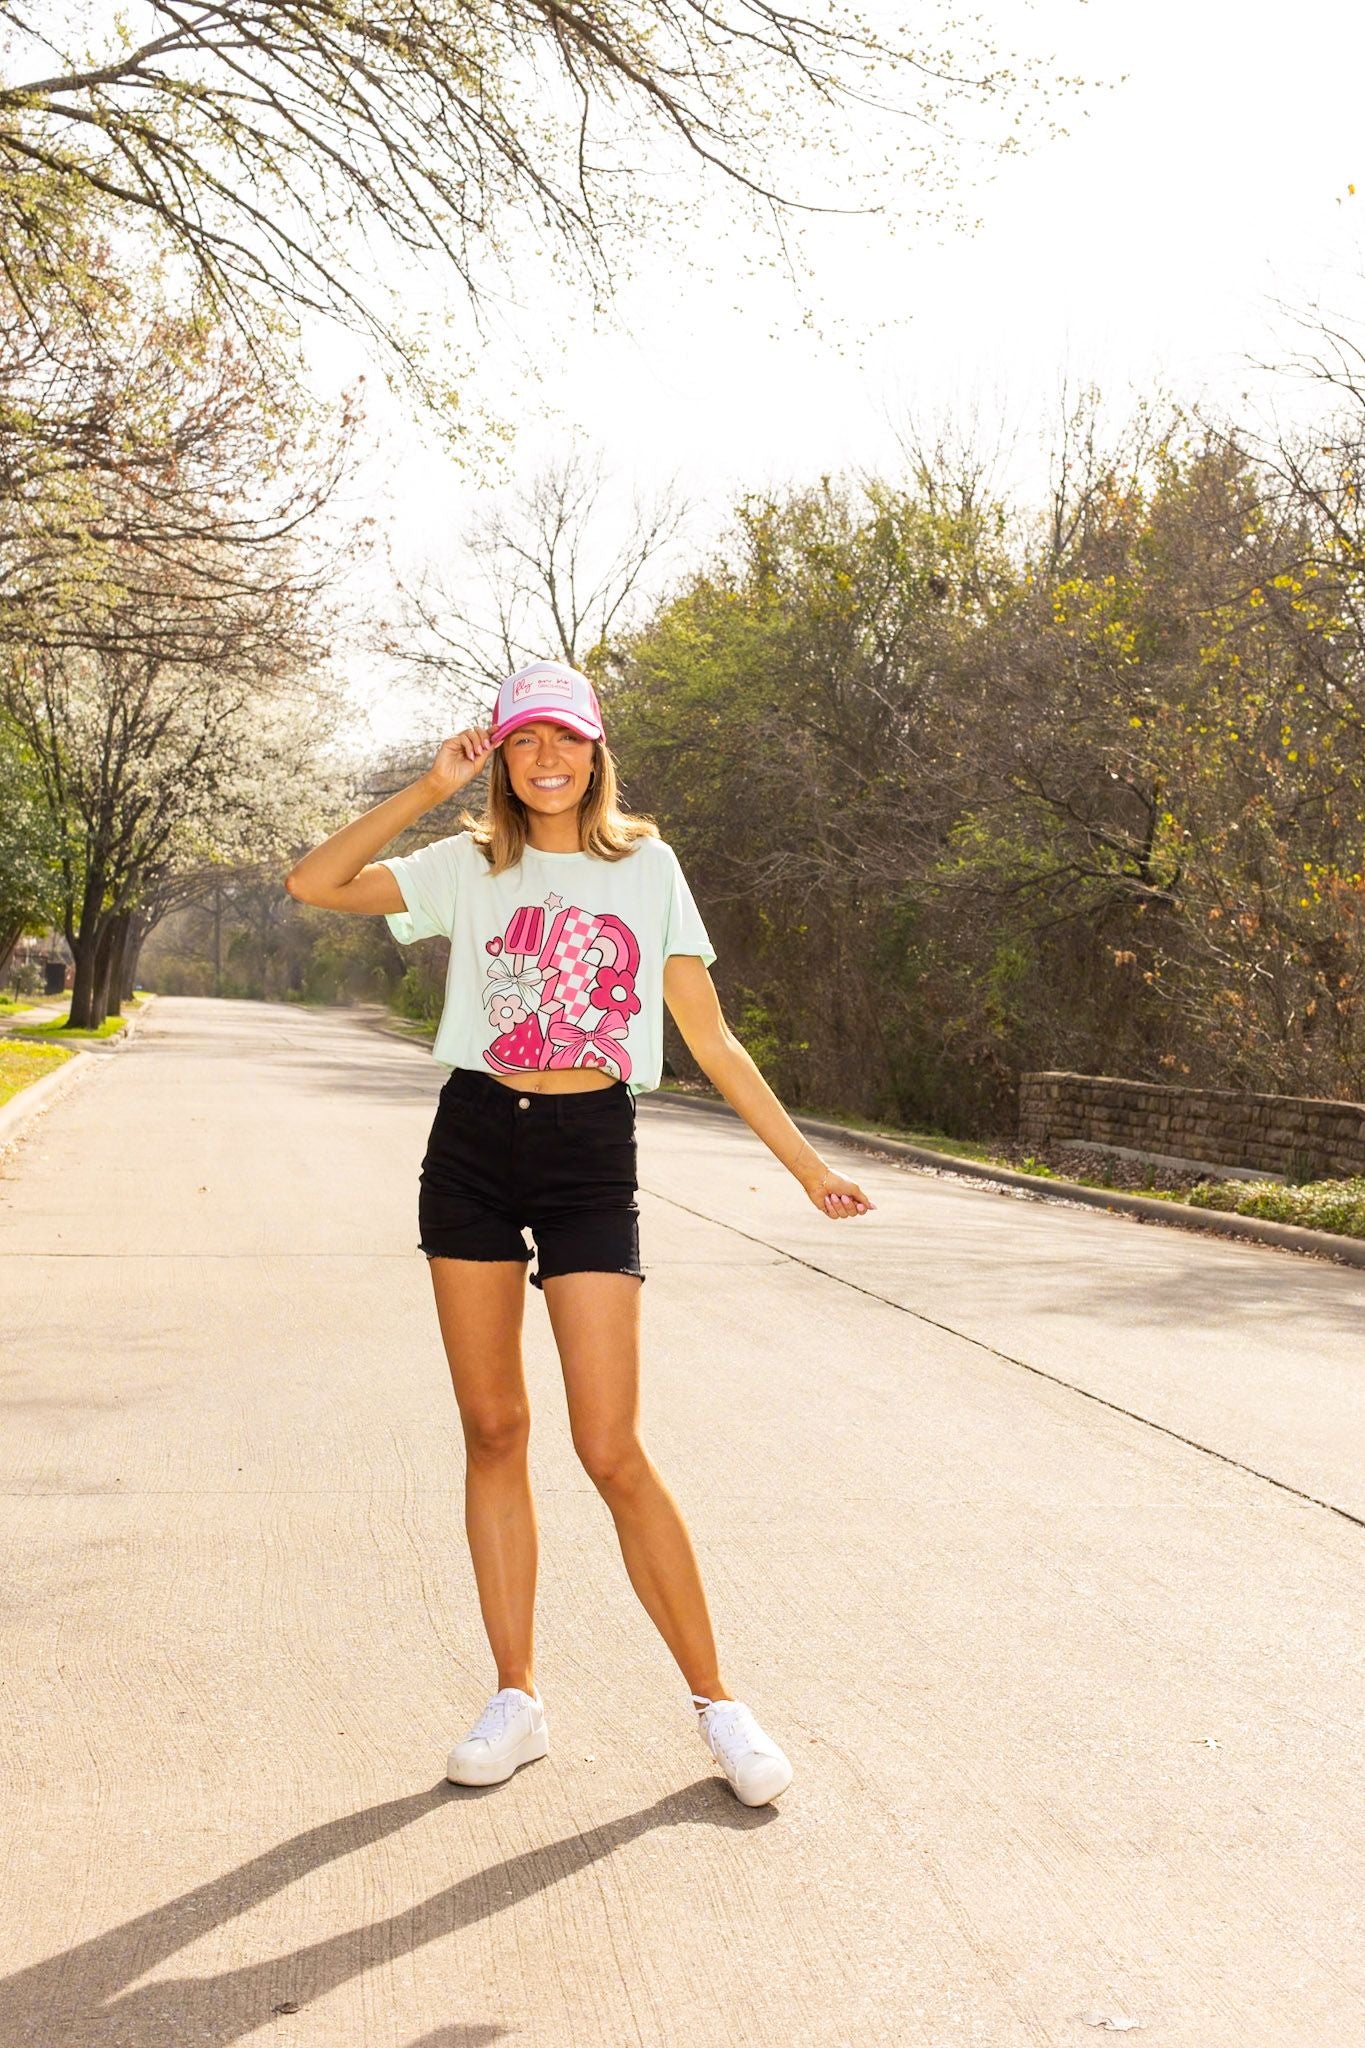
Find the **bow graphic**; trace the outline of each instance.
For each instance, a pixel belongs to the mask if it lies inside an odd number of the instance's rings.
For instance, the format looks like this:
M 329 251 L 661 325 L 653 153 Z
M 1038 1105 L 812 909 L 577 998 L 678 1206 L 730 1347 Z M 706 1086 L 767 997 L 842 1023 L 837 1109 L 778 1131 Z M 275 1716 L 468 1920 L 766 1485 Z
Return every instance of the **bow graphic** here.
M 551 1020 L 546 1036 L 551 1050 L 547 1064 L 551 1069 L 582 1066 L 611 1067 L 623 1081 L 630 1075 L 631 1063 L 624 1045 L 629 1020 L 619 1012 L 610 1012 L 597 1024 L 585 1027 L 561 1017 Z
M 539 993 L 545 978 L 541 970 L 533 966 L 522 969 L 515 969 L 505 957 L 491 961 L 487 971 L 488 981 L 483 998 L 486 1006 L 500 1000 L 516 1000 L 521 1002 L 525 1012 L 535 1011 L 539 1003 Z

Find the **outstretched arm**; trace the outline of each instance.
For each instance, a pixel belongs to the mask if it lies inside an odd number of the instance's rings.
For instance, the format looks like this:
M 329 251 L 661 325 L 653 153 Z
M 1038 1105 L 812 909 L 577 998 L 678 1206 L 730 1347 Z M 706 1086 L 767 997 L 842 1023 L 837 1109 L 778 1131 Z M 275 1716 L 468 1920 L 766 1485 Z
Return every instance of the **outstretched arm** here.
M 663 982 L 665 1001 L 693 1057 L 716 1088 L 803 1187 L 812 1203 L 833 1218 L 862 1214 L 876 1206 L 855 1183 L 829 1168 L 799 1131 L 745 1049 L 726 1024 L 707 966 L 698 955 L 674 954 L 665 960 Z

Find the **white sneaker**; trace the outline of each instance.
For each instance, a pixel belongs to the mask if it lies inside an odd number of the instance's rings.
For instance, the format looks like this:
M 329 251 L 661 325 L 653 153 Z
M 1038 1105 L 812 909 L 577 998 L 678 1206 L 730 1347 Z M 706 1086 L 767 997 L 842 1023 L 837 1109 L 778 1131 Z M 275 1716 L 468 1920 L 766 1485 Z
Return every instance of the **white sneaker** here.
M 548 1750 L 548 1728 L 543 1701 L 537 1687 L 530 1693 L 514 1687 L 503 1687 L 491 1698 L 467 1736 L 450 1751 L 446 1774 L 448 1781 L 468 1785 L 485 1785 L 505 1781 L 523 1763 L 545 1756 Z
M 787 1788 L 793 1777 L 792 1765 L 777 1743 L 762 1730 L 749 1707 L 738 1700 L 709 1701 L 705 1695 L 691 1695 L 698 1708 L 698 1726 L 704 1742 L 720 1764 L 738 1799 L 748 1806 L 767 1804 Z

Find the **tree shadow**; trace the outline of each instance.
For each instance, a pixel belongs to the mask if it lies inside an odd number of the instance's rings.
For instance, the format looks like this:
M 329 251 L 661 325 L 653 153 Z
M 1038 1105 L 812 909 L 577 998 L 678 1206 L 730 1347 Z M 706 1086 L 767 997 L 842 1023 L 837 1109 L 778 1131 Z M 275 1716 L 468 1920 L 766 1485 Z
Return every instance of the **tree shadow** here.
M 774 1821 L 772 1808 L 742 1808 L 717 1777 L 705 1777 L 630 1815 L 517 1855 L 476 1873 L 412 1907 L 284 1954 L 208 1976 L 167 1979 L 129 1989 L 168 1957 L 331 1862 L 372 1845 L 440 1807 L 495 1795 L 504 1788 L 458 1788 L 445 1783 L 308 1829 L 217 1878 L 110 1930 L 0 1980 L 0 2039 L 13 2048 L 186 2048 L 226 2048 L 285 2010 L 300 2010 L 376 1965 L 383 1965 L 480 1922 L 564 1881 L 655 1828 L 692 1823 L 751 1830 Z M 483 2048 L 508 2030 L 488 2022 L 446 2023 L 408 2048 Z

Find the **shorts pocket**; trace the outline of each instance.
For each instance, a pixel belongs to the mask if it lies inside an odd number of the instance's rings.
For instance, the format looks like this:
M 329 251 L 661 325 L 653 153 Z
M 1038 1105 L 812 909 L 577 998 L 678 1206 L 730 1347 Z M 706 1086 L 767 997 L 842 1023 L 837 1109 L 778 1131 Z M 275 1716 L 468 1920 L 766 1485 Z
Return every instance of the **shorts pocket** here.
M 507 1131 L 473 1105 L 456 1099 L 438 1108 L 418 1175 L 421 1183 L 449 1190 L 465 1190 L 484 1198 L 501 1193 L 507 1178 L 508 1148 Z
M 576 1142 L 591 1143 L 598 1139 L 608 1141 L 625 1136 L 633 1138 L 635 1127 L 634 1099 L 627 1093 L 603 1093 L 598 1095 L 566 1100 L 561 1109 L 560 1128 L 564 1134 L 572 1134 Z
M 637 1150 L 630 1122 L 613 1115 L 608 1122 L 599 1119 L 586 1131 L 561 1124 L 550 1143 L 538 1149 L 533 1159 L 527 1159 L 523 1187 L 533 1214 L 564 1207 L 575 1210 L 598 1206 L 628 1206 L 636 1190 Z

